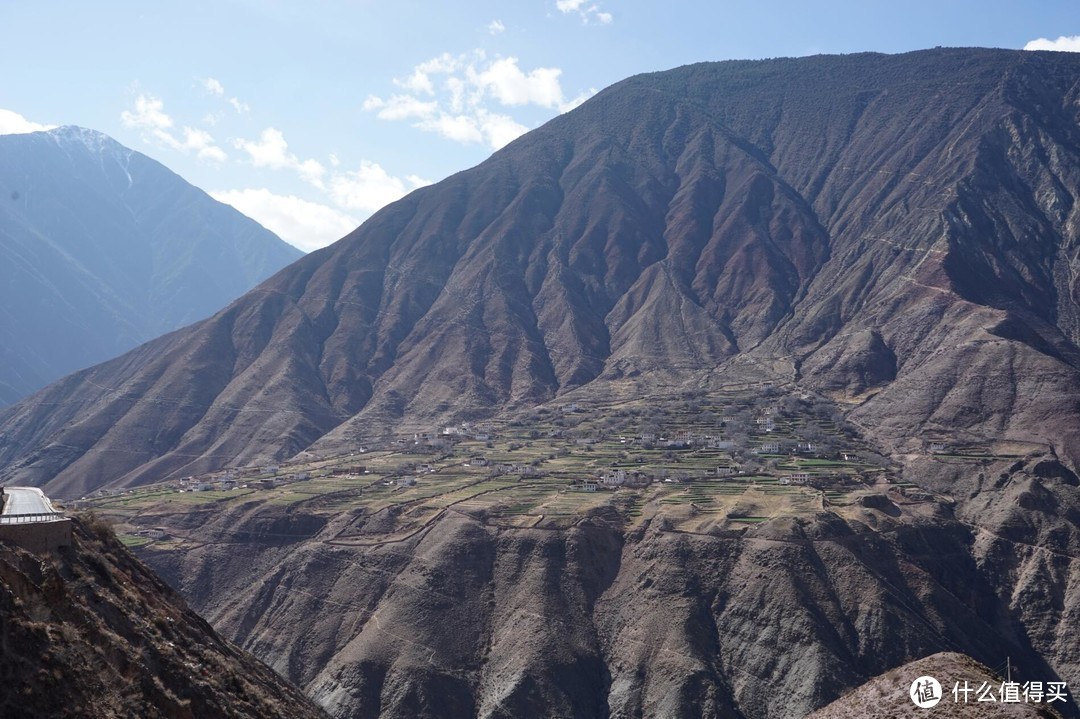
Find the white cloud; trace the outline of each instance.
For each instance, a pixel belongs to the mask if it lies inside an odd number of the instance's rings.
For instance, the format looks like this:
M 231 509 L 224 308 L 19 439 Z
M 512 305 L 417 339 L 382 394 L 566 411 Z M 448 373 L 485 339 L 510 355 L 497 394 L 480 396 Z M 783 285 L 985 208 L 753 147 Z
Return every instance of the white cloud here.
M 560 104 L 559 110 L 564 113 L 574 109 L 579 106 L 598 92 L 597 88 L 590 88 L 589 90 L 581 93 L 570 100 Z
M 20 114 L 10 110 L 0 109 L 0 135 L 19 134 L 50 130 L 56 127 L 56 125 L 46 125 L 30 121 Z
M 404 179 L 392 175 L 377 163 L 363 159 L 356 170 L 341 170 L 341 160 L 333 152 L 327 157 L 332 168 L 329 172 L 324 165 L 313 159 L 302 160 L 290 151 L 282 132 L 271 127 L 264 130 L 257 141 L 242 140 L 235 141 L 236 147 L 246 153 L 253 167 L 294 171 L 300 178 L 321 191 L 336 205 L 343 209 L 371 213 L 404 196 L 407 192 L 431 182 L 411 174 Z M 350 215 L 346 215 L 354 225 L 359 223 Z M 259 194 L 258 199 L 262 202 L 266 196 Z M 259 210 L 267 215 L 268 210 Z
M 1080 35 L 1075 36 L 1061 36 L 1055 40 L 1051 40 L 1046 38 L 1041 38 L 1028 42 L 1023 49 L 1028 51 L 1043 50 L 1070 52 L 1080 52 Z
M 448 52 L 419 64 L 414 68 L 413 72 L 409 77 L 402 79 L 395 79 L 394 83 L 400 87 L 421 94 L 434 95 L 435 87 L 430 75 L 447 74 L 458 70 L 462 63 L 463 58 L 451 56 Z
M 241 139 L 235 141 L 234 146 L 247 153 L 254 167 L 265 167 L 273 169 L 287 169 L 295 171 L 303 180 L 320 189 L 324 189 L 323 177 L 325 173 L 325 167 L 315 159 L 300 160 L 295 154 L 288 152 L 288 145 L 282 133 L 274 127 L 264 129 L 258 141 L 252 141 Z
M 561 73 L 559 68 L 537 68 L 526 73 L 519 68 L 517 58 L 509 57 L 496 60 L 478 74 L 474 71 L 470 80 L 475 85 L 491 92 L 502 105 L 515 106 L 533 104 L 548 108 L 558 107 L 562 102 L 562 91 L 559 80 Z
M 471 115 L 441 113 L 436 117 L 426 119 L 416 124 L 417 127 L 426 131 L 433 132 L 448 139 L 464 144 L 481 142 L 483 138 L 477 119 Z
M 173 126 L 173 120 L 164 111 L 164 103 L 159 99 L 149 95 L 141 94 L 136 98 L 134 112 L 125 109 L 121 114 L 122 123 L 127 127 L 149 130 L 166 130 Z
M 213 78 L 205 78 L 203 81 L 204 88 L 212 94 L 219 97 L 224 95 L 224 89 L 221 83 L 217 80 Z
M 426 119 L 416 125 L 421 129 L 433 132 L 448 139 L 465 144 L 485 142 L 492 150 L 497 150 L 526 133 L 528 128 L 507 115 L 491 112 L 483 108 L 479 108 L 468 114 L 450 114 L 442 113 L 436 117 Z
M 150 95 L 141 94 L 135 100 L 134 111 L 126 110 L 121 113 L 121 120 L 124 126 L 141 130 L 143 134 L 143 139 L 185 154 L 194 153 L 198 159 L 213 162 L 223 162 L 227 157 L 226 152 L 216 145 L 212 136 L 206 131 L 186 126 L 180 130 L 181 140 L 172 130 L 175 121 L 164 111 L 164 102 Z
M 250 111 L 250 105 L 241 101 L 236 97 L 226 97 L 225 90 L 221 82 L 216 79 L 211 77 L 207 77 L 202 80 L 203 87 L 214 96 L 223 98 L 238 114 L 244 114 Z
M 336 204 L 345 208 L 372 212 L 403 197 L 407 192 L 405 181 L 391 175 L 377 163 L 362 159 L 359 170 L 335 173 L 330 182 L 330 195 Z M 410 183 L 416 185 L 411 176 Z
M 588 3 L 587 0 L 557 0 L 556 5 L 557 9 L 564 14 L 570 14 L 574 13 L 578 14 L 584 24 L 589 24 L 595 22 L 603 25 L 610 24 L 614 19 L 612 14 L 601 10 L 599 4 L 595 3 Z
M 403 119 L 429 117 L 437 111 L 438 103 L 434 101 L 422 101 L 411 95 L 395 95 L 386 100 L 371 95 L 363 102 L 363 109 L 367 111 L 377 110 L 377 118 L 388 120 L 399 120 Z
M 516 56 L 489 60 L 480 49 L 457 56 L 446 53 L 417 65 L 408 77 L 393 79 L 397 86 L 411 90 L 412 94 L 399 94 L 384 98 L 372 95 L 363 102 L 363 109 L 387 121 L 413 120 L 413 126 L 460 143 L 484 143 L 497 150 L 527 131 L 527 127 L 494 107 L 535 107 L 562 112 L 572 109 L 593 95 L 594 89 L 566 101 L 561 84 L 561 68 L 546 66 L 523 71 Z M 430 101 L 417 96 L 430 96 Z
M 264 188 L 214 191 L 210 193 L 212 197 L 234 207 L 255 220 L 287 242 L 306 252 L 324 247 L 346 235 L 358 226 L 359 221 L 350 215 L 324 205 L 289 195 L 277 195 Z
M 487 29 L 490 34 L 494 36 L 503 33 L 506 29 L 504 24 L 498 19 L 494 19 L 487 25 Z
M 224 162 L 227 158 L 226 153 L 214 143 L 213 137 L 205 131 L 184 126 L 183 131 L 184 139 L 178 149 L 195 152 L 198 159 L 207 160 L 215 162 Z
M 495 150 L 500 149 L 527 132 L 528 128 L 506 115 L 484 111 L 480 111 L 478 115 L 481 130 L 488 145 Z

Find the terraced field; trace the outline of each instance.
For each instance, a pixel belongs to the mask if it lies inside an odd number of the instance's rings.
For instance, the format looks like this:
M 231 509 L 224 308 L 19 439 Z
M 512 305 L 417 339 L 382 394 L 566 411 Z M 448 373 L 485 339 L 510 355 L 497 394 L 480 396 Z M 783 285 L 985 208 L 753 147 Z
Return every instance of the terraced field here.
M 256 502 L 332 516 L 361 509 L 368 517 L 398 506 L 393 534 L 412 531 L 443 511 L 461 512 L 501 527 L 566 527 L 608 506 L 630 527 L 659 516 L 691 531 L 704 528 L 745 526 L 773 517 L 807 515 L 829 507 L 851 506 L 857 495 L 892 472 L 853 431 L 812 401 L 763 396 L 743 389 L 704 399 L 673 398 L 646 403 L 633 400 L 589 404 L 572 411 L 544 407 L 491 424 L 492 439 L 455 436 L 438 442 L 410 437 L 342 456 L 316 457 L 305 455 L 279 468 L 273 478 L 280 486 L 266 489 L 252 471 L 236 470 L 238 488 L 190 492 L 190 488 L 213 477 L 192 478 L 184 492 L 173 486 L 151 486 L 89 501 L 91 507 L 123 523 L 137 526 L 139 514 L 183 512 L 193 507 L 228 507 Z M 616 469 L 626 472 L 629 486 L 584 492 L 582 480 L 597 480 Z M 783 479 L 804 472 L 820 489 Z M 760 453 L 760 446 L 779 442 L 782 452 Z M 689 447 L 671 438 L 694 437 Z M 722 450 L 707 443 L 732 443 Z M 804 449 L 812 440 L 815 452 Z M 414 477 L 415 485 L 400 480 Z

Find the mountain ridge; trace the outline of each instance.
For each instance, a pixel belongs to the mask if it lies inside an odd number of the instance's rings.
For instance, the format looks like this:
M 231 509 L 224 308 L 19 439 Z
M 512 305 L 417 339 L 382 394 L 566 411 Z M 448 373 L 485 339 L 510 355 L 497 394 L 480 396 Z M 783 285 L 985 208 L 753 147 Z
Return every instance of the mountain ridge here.
M 979 240 L 987 224 L 1061 244 L 1071 209 L 1039 225 L 1020 212 L 1031 202 L 1029 182 L 1049 182 L 1062 197 L 1079 197 L 1074 128 L 1030 134 L 1025 157 L 1009 151 L 1009 128 L 1033 126 L 1030 102 L 1074 107 L 1076 57 L 988 50 L 939 50 L 895 56 L 847 56 L 697 65 L 626 80 L 515 142 L 483 163 L 386 207 L 341 241 L 300 261 L 207 321 L 127 357 L 78 375 L 0 416 L 10 440 L 0 450 L 4 476 L 77 492 L 110 483 L 136 483 L 235 463 L 281 459 L 309 447 L 338 450 L 402 418 L 417 423 L 529 406 L 589 385 L 649 374 L 699 379 L 733 363 L 750 362 L 764 379 L 803 384 L 853 406 L 852 417 L 893 450 L 909 448 L 926 426 L 951 425 L 959 431 L 1054 437 L 1053 450 L 1070 459 L 1080 421 L 1050 421 L 1068 387 L 1077 384 L 1077 352 L 1056 319 L 1069 316 L 1071 301 L 1038 290 L 1039 279 L 1053 274 L 1041 251 L 989 247 Z M 1041 380 L 1037 401 L 1016 401 L 1009 421 L 958 416 L 974 392 L 991 391 L 984 371 L 966 397 L 938 397 L 939 378 L 979 363 Z M 96 403 L 75 434 L 31 409 L 35 401 Z M 119 433 L 116 421 L 159 425 L 153 401 L 191 404 L 153 436 Z M 182 369 L 160 358 L 186 352 L 202 358 Z M 975 192 L 987 185 L 1003 196 L 994 211 Z M 190 403 L 191 384 L 218 388 Z M 1003 168 L 1015 179 L 1013 188 L 991 180 Z M 124 379 L 146 361 L 145 380 Z M 29 459 L 23 448 L 32 446 L 48 458 Z M 112 470 L 92 456 L 111 452 Z M 125 452 L 145 460 L 115 461 Z
M 220 203 L 157 162 L 96 131 L 73 125 L 42 132 L 0 137 L 0 219 L 0 250 L 7 261 L 1 298 L 7 309 L 0 322 L 5 368 L 0 377 L 0 402 L 9 402 L 71 372 L 120 354 L 140 343 L 209 315 L 301 253 L 234 209 Z

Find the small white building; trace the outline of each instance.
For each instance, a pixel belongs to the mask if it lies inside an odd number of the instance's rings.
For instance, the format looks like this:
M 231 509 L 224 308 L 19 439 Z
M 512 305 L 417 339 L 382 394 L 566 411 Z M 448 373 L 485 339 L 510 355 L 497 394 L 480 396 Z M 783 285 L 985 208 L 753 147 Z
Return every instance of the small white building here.
M 598 484 L 595 480 L 589 479 L 583 480 L 582 489 L 587 492 L 596 492 L 598 488 Z
M 397 487 L 411 487 L 416 486 L 417 482 L 416 478 L 411 476 L 407 476 L 398 478 L 397 483 Z
M 605 486 L 610 487 L 615 487 L 623 485 L 626 481 L 627 477 L 625 469 L 618 469 L 604 474 L 602 480 Z

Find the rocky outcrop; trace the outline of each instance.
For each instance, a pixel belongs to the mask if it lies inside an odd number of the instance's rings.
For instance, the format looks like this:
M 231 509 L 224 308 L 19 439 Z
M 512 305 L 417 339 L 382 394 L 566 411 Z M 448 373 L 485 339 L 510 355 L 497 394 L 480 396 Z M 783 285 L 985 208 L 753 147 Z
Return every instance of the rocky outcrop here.
M 995 668 L 1009 659 L 1017 676 L 1042 681 L 1080 682 L 1077 648 L 1071 629 L 1077 610 L 1075 528 L 1068 523 L 1077 499 L 1052 487 L 1039 489 L 1019 471 L 1004 487 L 979 494 L 991 506 L 929 509 L 918 516 L 869 506 L 846 518 L 829 511 L 802 518 L 775 518 L 742 532 L 691 533 L 667 530 L 659 518 L 637 527 L 623 526 L 616 516 L 591 517 L 569 530 L 499 528 L 451 511 L 414 536 L 378 544 L 381 533 L 364 514 L 340 515 L 317 532 L 272 545 L 250 543 L 251 528 L 279 522 L 282 509 L 246 510 L 246 516 L 207 514 L 179 534 L 193 538 L 183 551 L 143 549 L 143 556 L 226 636 L 272 664 L 336 717 L 605 717 L 691 716 L 769 718 L 801 717 L 910 659 L 945 651 L 961 652 Z M 1031 500 L 1043 507 L 1037 518 L 1021 524 Z M 997 522 L 978 527 L 967 514 L 978 511 Z M 314 522 L 293 516 L 293 524 L 314 529 Z M 1073 703 L 1060 708 L 1066 717 L 1077 714 Z M 345 530 L 364 541 L 336 539 Z
M 1008 695 L 1009 702 L 1002 701 L 1001 686 L 1007 679 L 963 654 L 943 652 L 908 663 L 873 679 L 852 692 L 810 715 L 807 719 L 913 719 L 929 715 L 953 717 L 960 719 L 982 719 L 986 717 L 1045 719 L 1053 719 L 1060 716 L 1055 707 L 1062 706 L 1058 701 L 1048 702 L 1046 694 Z M 941 686 L 938 704 L 925 708 L 917 706 L 909 696 L 911 684 L 921 677 L 935 678 Z M 1028 700 L 1033 696 L 1041 697 L 1036 703 Z M 974 689 L 965 693 L 962 689 Z
M 316 719 L 325 715 L 292 686 L 252 656 L 219 637 L 183 600 L 123 547 L 99 519 L 74 518 L 74 543 L 54 554 L 33 555 L 6 541 L 0 544 L 0 715 L 36 718 L 129 716 L 177 719 L 228 717 Z

